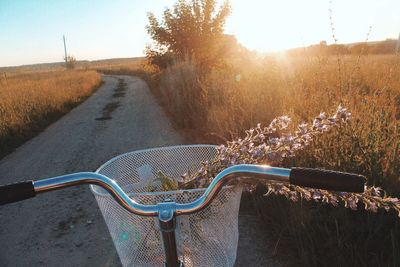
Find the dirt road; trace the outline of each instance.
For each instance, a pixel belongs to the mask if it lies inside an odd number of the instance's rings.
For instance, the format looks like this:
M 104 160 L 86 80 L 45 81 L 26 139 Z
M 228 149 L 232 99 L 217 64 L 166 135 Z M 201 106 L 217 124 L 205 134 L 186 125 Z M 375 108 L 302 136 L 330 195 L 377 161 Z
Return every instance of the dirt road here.
M 182 138 L 174 131 L 165 115 L 151 95 L 145 82 L 138 78 L 125 76 L 104 76 L 104 85 L 88 99 L 39 135 L 22 146 L 0 162 L 0 183 L 4 184 L 22 180 L 37 179 L 81 171 L 92 171 L 114 156 L 126 152 L 143 148 L 179 144 L 183 143 Z M 94 198 L 87 185 L 37 196 L 31 200 L 0 207 L 0 266 L 120 266 L 119 260 Z M 237 265 L 264 266 L 268 264 L 276 264 L 270 256 L 270 251 L 260 231 L 260 224 L 252 212 L 244 211 L 240 218 L 240 241 Z M 128 85 L 124 88 L 117 85 L 123 81 Z

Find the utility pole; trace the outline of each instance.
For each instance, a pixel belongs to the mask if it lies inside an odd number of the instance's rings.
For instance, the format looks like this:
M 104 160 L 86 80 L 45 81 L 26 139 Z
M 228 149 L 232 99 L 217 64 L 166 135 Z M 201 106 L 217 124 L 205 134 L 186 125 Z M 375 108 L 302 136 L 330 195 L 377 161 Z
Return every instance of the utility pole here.
M 63 35 L 64 50 L 65 54 L 64 61 L 65 59 L 66 66 L 68 64 L 67 59 L 67 51 L 66 44 L 65 35 Z
M 396 54 L 399 54 L 400 52 L 400 32 L 399 35 L 396 47 Z

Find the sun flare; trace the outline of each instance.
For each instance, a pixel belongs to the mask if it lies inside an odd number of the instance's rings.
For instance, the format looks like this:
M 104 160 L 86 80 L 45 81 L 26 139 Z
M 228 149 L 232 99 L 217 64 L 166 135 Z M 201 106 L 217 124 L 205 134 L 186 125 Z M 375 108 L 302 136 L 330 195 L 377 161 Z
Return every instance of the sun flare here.
M 312 0 L 300 1 L 283 0 L 279 1 L 262 1 L 250 0 L 246 1 L 232 0 L 232 14 L 228 19 L 226 29 L 228 33 L 236 35 L 239 42 L 243 44 L 250 49 L 265 52 L 286 50 L 286 49 L 316 44 L 323 40 L 333 44 L 331 21 L 339 43 L 350 43 L 365 40 L 369 27 L 374 27 L 369 37 L 370 40 L 382 40 L 390 37 L 396 38 L 400 29 L 395 27 L 400 22 L 397 13 L 400 9 L 400 2 L 392 1 L 387 1 L 383 4 L 379 2 L 370 0 L 364 1 L 345 1 L 341 0 L 332 2 Z M 354 10 L 357 10 L 357 20 L 354 20 Z

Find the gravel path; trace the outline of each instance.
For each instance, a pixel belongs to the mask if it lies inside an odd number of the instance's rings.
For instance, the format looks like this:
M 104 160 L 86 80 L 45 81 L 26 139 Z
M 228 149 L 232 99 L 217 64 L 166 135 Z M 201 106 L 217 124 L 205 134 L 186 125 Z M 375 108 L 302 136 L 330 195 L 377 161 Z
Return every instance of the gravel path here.
M 122 153 L 144 148 L 180 144 L 185 142 L 173 129 L 167 118 L 150 93 L 145 82 L 138 78 L 126 76 L 104 76 L 104 85 L 82 104 L 74 109 L 39 135 L 23 145 L 0 162 L 0 183 L 4 184 L 23 180 L 44 178 L 79 171 L 92 171 L 111 158 Z M 94 198 L 87 185 L 37 196 L 31 200 L 0 207 L 0 266 L 120 266 L 119 260 Z M 255 266 L 276 265 L 268 247 L 262 226 L 251 209 L 241 210 L 240 222 L 240 242 L 238 254 L 237 266 Z M 127 84 L 127 90 L 118 90 L 118 79 L 123 79 Z

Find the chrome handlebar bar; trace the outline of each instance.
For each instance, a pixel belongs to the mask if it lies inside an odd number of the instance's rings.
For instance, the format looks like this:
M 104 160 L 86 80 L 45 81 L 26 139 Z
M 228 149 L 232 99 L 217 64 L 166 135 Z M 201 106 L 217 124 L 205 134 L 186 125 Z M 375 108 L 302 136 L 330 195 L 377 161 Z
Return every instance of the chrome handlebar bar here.
M 158 216 L 160 209 L 160 205 L 143 205 L 136 202 L 127 195 L 115 181 L 101 174 L 90 172 L 83 172 L 79 173 L 71 174 L 41 180 L 33 182 L 34 189 L 37 194 L 82 184 L 92 184 L 100 186 L 109 192 L 120 205 L 132 213 L 142 216 Z M 289 183 L 290 169 L 279 168 L 261 165 L 235 165 L 224 170 L 215 177 L 202 196 L 193 202 L 183 204 L 177 203 L 172 203 L 175 212 L 175 216 L 189 214 L 197 212 L 203 209 L 209 205 L 213 199 L 226 183 L 240 177 L 240 179 L 255 178 L 268 181 L 272 180 Z
M 90 184 L 97 185 L 108 191 L 119 204 L 127 210 L 135 214 L 142 216 L 161 216 L 165 209 L 169 211 L 168 216 L 176 216 L 194 213 L 199 211 L 208 206 L 224 185 L 233 180 L 239 178 L 243 181 L 255 180 L 262 181 L 273 181 L 314 188 L 339 191 L 356 192 L 363 192 L 366 180 L 364 176 L 348 173 L 317 169 L 299 168 L 286 169 L 284 168 L 271 167 L 266 165 L 254 165 L 244 164 L 230 167 L 225 169 L 216 176 L 200 198 L 192 202 L 183 204 L 173 202 L 165 203 L 159 203 L 155 205 L 147 205 L 139 204 L 128 196 L 115 181 L 101 174 L 92 172 L 85 172 L 66 175 L 35 181 L 29 181 L 8 185 L 0 186 L 0 205 L 11 203 L 33 197 L 37 194 L 82 184 Z

